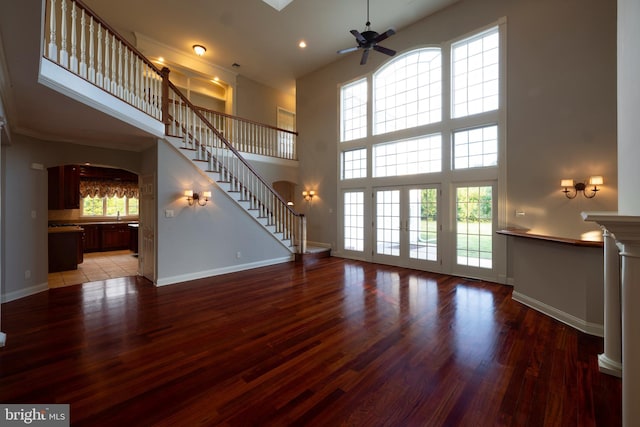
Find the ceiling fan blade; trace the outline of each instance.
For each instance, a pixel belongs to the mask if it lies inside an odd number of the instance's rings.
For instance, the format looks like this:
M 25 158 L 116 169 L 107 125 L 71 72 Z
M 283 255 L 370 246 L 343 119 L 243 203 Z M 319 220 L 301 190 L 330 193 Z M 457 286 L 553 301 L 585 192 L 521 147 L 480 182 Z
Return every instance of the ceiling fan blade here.
M 350 32 L 356 39 L 360 44 L 365 43 L 366 43 L 366 39 L 364 37 L 359 31 L 355 30 L 351 30 Z
M 338 54 L 342 54 L 351 52 L 355 51 L 359 49 L 360 48 L 356 46 L 356 47 L 347 48 L 340 50 L 337 51 Z
M 377 45 L 372 48 L 377 51 L 390 56 L 394 56 L 396 53 L 396 51 L 391 49 L 386 48 L 381 46 L 380 46 Z
M 395 30 L 392 28 L 391 28 L 386 31 L 386 32 L 379 35 L 375 38 L 375 42 L 377 43 L 384 40 L 389 37 L 395 34 Z
M 366 64 L 369 52 L 369 49 L 365 49 L 363 52 L 363 54 L 361 60 L 360 65 L 364 65 Z

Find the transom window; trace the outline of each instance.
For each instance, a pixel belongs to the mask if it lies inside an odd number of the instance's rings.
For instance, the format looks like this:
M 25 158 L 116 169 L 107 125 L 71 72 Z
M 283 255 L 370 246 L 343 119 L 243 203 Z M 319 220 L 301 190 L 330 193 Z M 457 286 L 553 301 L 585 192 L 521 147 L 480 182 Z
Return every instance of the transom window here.
M 341 125 L 341 141 L 348 141 L 366 137 L 367 135 L 367 82 L 365 78 L 341 87 L 341 112 L 342 116 Z
M 441 56 L 439 48 L 426 48 L 412 51 L 405 54 L 392 61 L 378 71 L 373 77 L 374 91 L 374 134 L 376 135 L 423 125 L 440 121 L 442 108 L 441 95 Z
M 366 149 L 357 149 L 343 152 L 341 165 L 342 171 L 342 179 L 346 179 L 363 178 L 367 176 L 367 153 Z
M 374 171 L 374 177 L 380 177 L 409 175 L 421 173 L 439 172 L 441 169 L 441 134 L 436 134 L 423 137 L 409 139 L 407 140 L 375 145 L 373 147 Z
M 474 129 L 456 131 L 454 134 L 454 169 L 460 169 L 496 166 L 498 161 L 498 144 L 497 125 L 483 127 Z
M 452 117 L 457 118 L 494 110 L 499 108 L 499 37 L 498 26 L 487 31 L 454 44 L 452 48 L 452 70 L 453 74 L 452 85 Z

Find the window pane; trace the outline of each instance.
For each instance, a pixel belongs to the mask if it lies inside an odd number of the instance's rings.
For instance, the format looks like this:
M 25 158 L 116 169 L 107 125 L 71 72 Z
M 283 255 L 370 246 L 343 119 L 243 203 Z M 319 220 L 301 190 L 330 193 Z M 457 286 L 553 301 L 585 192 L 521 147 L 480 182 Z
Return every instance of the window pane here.
M 484 127 L 459 131 L 454 132 L 454 169 L 497 166 L 498 152 L 498 143 L 497 126 L 493 125 Z
M 341 88 L 341 142 L 367 137 L 367 82 L 365 78 L 356 82 L 346 85 Z
M 364 193 L 360 191 L 344 192 L 344 250 L 358 251 L 362 252 L 364 249 Z
M 457 212 L 456 219 L 456 242 L 457 264 L 492 269 L 492 246 L 493 226 L 492 205 L 492 186 L 483 186 L 481 187 L 457 187 L 456 208 Z
M 437 189 L 433 188 L 425 188 L 421 189 L 409 189 L 410 208 L 409 221 L 409 243 L 410 247 L 409 258 L 424 260 L 437 261 L 438 226 L 437 221 Z
M 109 198 L 108 196 L 106 199 L 106 209 L 105 216 L 122 216 L 126 215 L 126 197 L 114 197 Z
M 437 134 L 427 136 L 384 144 L 378 144 L 373 147 L 373 177 L 381 177 L 396 176 L 437 172 L 441 171 L 442 157 L 441 138 L 441 134 Z
M 452 114 L 454 118 L 462 117 L 488 111 L 499 109 L 499 35 L 498 26 L 492 29 L 452 45 Z
M 103 198 L 97 197 L 86 197 L 82 199 L 82 216 L 103 216 Z
M 129 198 L 127 202 L 128 207 L 127 211 L 127 215 L 138 215 L 139 213 L 139 206 L 138 199 L 136 198 Z
M 382 190 L 376 192 L 376 232 L 377 254 L 396 256 L 400 256 L 400 202 L 399 198 L 400 194 L 399 190 Z
M 441 121 L 441 56 L 440 49 L 432 48 L 425 48 L 412 51 L 393 60 L 383 67 L 373 78 L 375 107 L 374 108 L 374 134 L 380 134 Z
M 363 178 L 367 176 L 367 156 L 366 149 L 356 149 L 358 150 L 347 151 L 342 153 L 342 158 L 341 167 L 343 180 L 358 178 Z

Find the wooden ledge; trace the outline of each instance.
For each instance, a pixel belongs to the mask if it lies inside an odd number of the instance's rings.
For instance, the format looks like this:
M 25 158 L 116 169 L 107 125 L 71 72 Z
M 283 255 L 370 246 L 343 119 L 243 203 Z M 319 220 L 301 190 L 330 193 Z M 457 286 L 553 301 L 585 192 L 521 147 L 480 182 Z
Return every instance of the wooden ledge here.
M 522 229 L 503 229 L 495 232 L 498 234 L 517 237 L 527 238 L 558 243 L 573 245 L 574 246 L 603 248 L 603 241 L 593 241 L 550 236 L 529 233 Z

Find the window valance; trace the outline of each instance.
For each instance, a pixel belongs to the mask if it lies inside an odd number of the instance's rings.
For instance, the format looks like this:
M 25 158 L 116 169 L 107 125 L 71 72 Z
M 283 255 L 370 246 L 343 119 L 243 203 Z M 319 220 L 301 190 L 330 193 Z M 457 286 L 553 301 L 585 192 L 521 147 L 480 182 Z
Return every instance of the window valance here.
M 81 197 L 117 197 L 138 198 L 139 194 L 138 184 L 134 182 L 106 180 L 90 179 L 80 179 L 80 193 Z

